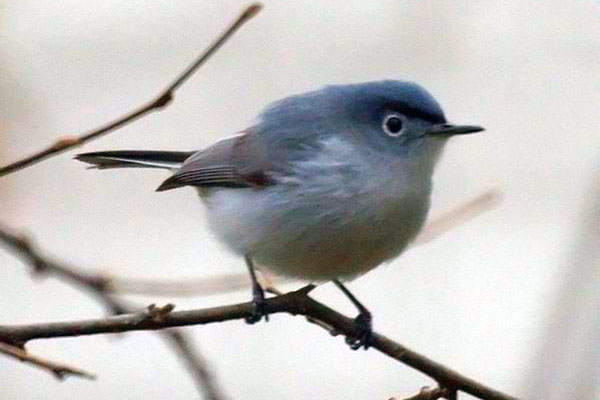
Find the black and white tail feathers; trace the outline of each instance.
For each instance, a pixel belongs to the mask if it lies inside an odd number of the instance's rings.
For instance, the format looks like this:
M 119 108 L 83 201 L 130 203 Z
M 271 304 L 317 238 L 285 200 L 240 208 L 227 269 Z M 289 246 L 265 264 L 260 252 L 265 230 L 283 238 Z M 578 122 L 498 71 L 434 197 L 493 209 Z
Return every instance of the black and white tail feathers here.
M 129 167 L 138 168 L 160 168 L 172 170 L 180 167 L 186 159 L 196 152 L 157 151 L 121 150 L 123 151 L 108 151 L 94 152 L 78 154 L 75 158 L 80 161 L 92 164 L 94 168 L 102 169 L 115 168 L 125 168 Z

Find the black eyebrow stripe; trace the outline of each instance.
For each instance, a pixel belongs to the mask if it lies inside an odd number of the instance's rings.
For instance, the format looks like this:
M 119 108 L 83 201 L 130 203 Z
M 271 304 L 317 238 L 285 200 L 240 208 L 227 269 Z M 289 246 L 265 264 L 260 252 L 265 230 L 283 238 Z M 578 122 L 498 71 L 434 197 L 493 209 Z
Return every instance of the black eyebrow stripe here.
M 386 105 L 386 108 L 402 112 L 404 114 L 408 117 L 418 118 L 434 123 L 445 123 L 447 118 L 442 114 L 434 114 L 426 112 L 420 109 L 417 109 L 403 102 L 395 102 Z

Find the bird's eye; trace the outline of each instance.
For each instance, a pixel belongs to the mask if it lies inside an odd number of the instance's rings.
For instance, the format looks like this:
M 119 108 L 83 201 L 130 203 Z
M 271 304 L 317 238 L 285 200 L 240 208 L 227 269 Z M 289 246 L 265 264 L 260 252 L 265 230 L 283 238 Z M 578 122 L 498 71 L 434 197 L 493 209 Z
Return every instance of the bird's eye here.
M 402 133 L 405 120 L 404 116 L 400 114 L 392 114 L 385 117 L 383 123 L 382 127 L 385 133 L 389 136 L 394 137 L 399 137 Z

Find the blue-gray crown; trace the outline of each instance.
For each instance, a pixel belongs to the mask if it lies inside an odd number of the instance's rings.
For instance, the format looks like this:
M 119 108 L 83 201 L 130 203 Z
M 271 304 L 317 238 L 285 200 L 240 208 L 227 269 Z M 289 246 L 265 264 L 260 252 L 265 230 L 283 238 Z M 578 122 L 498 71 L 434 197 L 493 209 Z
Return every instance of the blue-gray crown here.
M 288 97 L 272 104 L 262 114 L 260 119 L 264 122 L 280 119 L 284 117 L 292 119 L 313 119 L 322 116 L 330 116 L 334 112 L 344 110 L 354 115 L 369 113 L 376 110 L 389 109 L 400 111 L 409 117 L 415 117 L 435 123 L 443 123 L 447 121 L 439 104 L 430 93 L 416 83 L 404 81 L 385 80 L 364 83 L 326 86 L 322 89 Z
M 410 117 L 416 117 L 430 121 L 434 123 L 441 123 L 446 122 L 443 111 L 438 102 L 434 99 L 432 95 L 421 86 L 413 82 L 390 80 L 385 80 L 358 84 L 333 86 L 326 87 L 326 90 L 337 91 L 335 90 L 347 91 L 348 95 L 360 99 L 370 99 L 377 103 L 384 103 L 384 106 L 400 111 Z

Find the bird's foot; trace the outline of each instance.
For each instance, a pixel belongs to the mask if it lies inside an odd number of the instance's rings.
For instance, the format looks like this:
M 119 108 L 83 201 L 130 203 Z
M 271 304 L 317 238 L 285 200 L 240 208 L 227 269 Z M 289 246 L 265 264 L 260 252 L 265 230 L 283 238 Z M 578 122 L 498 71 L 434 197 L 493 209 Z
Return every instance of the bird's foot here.
M 359 314 L 354 320 L 354 324 L 356 335 L 346 337 L 346 342 L 352 350 L 357 350 L 363 347 L 366 351 L 370 346 L 372 338 L 372 316 L 370 312 L 364 311 Z
M 251 315 L 245 318 L 246 323 L 253 324 L 260 321 L 263 317 L 267 323 L 269 320 L 268 311 L 267 313 L 266 308 L 265 297 L 263 289 L 259 287 L 253 290 L 253 298 L 252 302 L 253 306 L 253 310 Z

